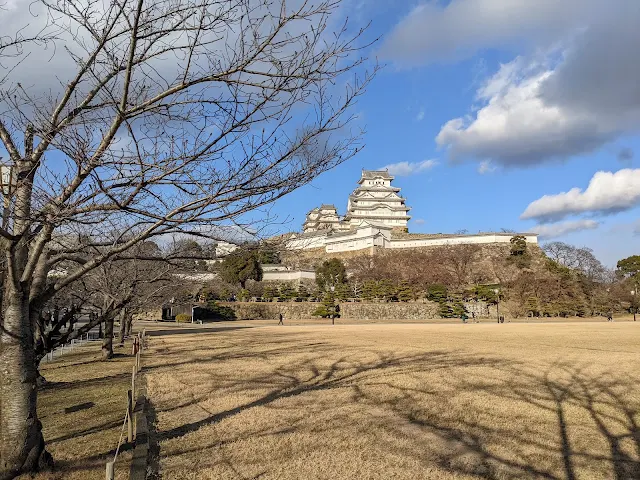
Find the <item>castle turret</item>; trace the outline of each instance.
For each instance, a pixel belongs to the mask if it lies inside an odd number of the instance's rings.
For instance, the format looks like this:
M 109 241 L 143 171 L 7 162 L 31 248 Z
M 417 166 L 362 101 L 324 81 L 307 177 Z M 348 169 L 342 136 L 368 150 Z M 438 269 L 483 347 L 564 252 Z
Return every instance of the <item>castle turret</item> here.
M 335 206 L 333 205 L 327 205 L 323 204 L 319 208 L 315 208 L 309 212 L 303 225 L 303 232 L 312 232 L 326 230 L 337 230 L 340 224 L 340 219 Z
M 405 199 L 399 195 L 400 189 L 391 185 L 394 178 L 387 170 L 377 171 L 363 170 L 358 186 L 349 197 L 345 219 L 352 227 L 356 227 L 366 221 L 384 225 L 394 228 L 406 228 L 410 217 L 407 212 L 411 209 L 405 205 Z

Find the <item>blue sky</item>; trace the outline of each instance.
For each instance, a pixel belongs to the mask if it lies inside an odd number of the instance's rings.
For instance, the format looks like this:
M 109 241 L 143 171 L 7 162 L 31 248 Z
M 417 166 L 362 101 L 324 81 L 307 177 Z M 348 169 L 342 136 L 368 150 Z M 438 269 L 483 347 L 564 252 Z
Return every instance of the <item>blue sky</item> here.
M 313 183 L 281 199 L 271 210 L 281 220 L 290 219 L 280 230 L 299 230 L 307 211 L 322 203 L 334 203 L 343 214 L 348 195 L 355 187 L 362 168 L 374 169 L 389 165 L 397 172 L 396 181 L 411 208 L 410 232 L 490 231 L 503 228 L 545 233 L 540 242 L 557 240 L 591 248 L 603 262 L 613 267 L 618 259 L 640 252 L 640 140 L 637 135 L 640 124 L 640 89 L 640 67 L 629 65 L 625 44 L 638 45 L 640 35 L 624 25 L 640 20 L 640 6 L 628 8 L 632 2 L 591 0 L 562 2 L 513 0 L 505 13 L 504 2 L 496 0 L 458 0 L 424 3 L 363 0 L 343 6 L 355 26 L 371 20 L 370 36 L 383 35 L 370 53 L 386 66 L 356 106 L 360 123 L 366 126 L 365 149 L 354 158 L 317 178 Z M 432 166 L 417 172 L 419 163 L 428 160 Z
M 427 233 L 510 229 L 541 234 L 540 241 L 558 240 L 591 248 L 604 263 L 613 267 L 618 259 L 640 252 L 640 63 L 637 58 L 637 47 L 640 43 L 640 2 L 627 0 L 423 0 L 402 1 L 376 0 L 342 0 L 334 18 L 337 29 L 347 17 L 351 33 L 372 22 L 362 39 L 363 45 L 375 38 L 381 38 L 364 53 L 370 57 L 369 68 L 376 59 L 384 66 L 352 112 L 358 116 L 353 126 L 366 128 L 365 149 L 352 159 L 314 180 L 311 184 L 282 198 L 271 208 L 269 218 L 278 217 L 262 234 L 299 231 L 307 211 L 323 203 L 334 203 L 344 214 L 348 195 L 356 186 L 362 169 L 390 168 L 411 209 L 410 231 Z M 46 90 L 72 71 L 61 47 L 53 60 L 52 53 L 34 46 L 33 55 L 14 72 L 16 81 L 42 82 Z M 10 0 L 0 19 L 0 25 L 30 25 L 36 31 L 47 15 L 33 16 L 31 8 L 23 8 L 19 0 Z M 293 9 L 303 0 L 287 0 L 287 7 Z M 33 76 L 42 70 L 42 62 L 47 62 L 47 75 Z M 251 215 L 246 220 L 264 217 L 264 210 Z M 54 163 L 61 160 L 54 152 L 48 160 Z

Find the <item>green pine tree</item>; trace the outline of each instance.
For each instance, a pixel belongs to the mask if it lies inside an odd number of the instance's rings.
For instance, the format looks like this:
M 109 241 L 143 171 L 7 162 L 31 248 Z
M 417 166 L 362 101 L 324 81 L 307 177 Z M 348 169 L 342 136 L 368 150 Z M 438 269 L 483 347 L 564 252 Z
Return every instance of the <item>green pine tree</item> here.
M 396 288 L 393 284 L 391 280 L 387 279 L 384 279 L 377 282 L 377 297 L 385 301 L 391 301 L 397 298 L 396 295 Z
M 330 292 L 326 292 L 321 303 L 312 315 L 321 317 L 326 318 L 335 317 L 337 313 L 335 299 L 334 295 Z
M 336 285 L 334 293 L 335 297 L 338 301 L 345 301 L 349 298 L 351 297 L 352 293 L 350 288 L 348 284 L 344 283 Z
M 310 294 L 307 288 L 304 284 L 300 284 L 298 288 L 297 295 L 299 298 L 306 299 L 310 296 Z
M 296 296 L 296 292 L 294 288 L 289 284 L 287 283 L 283 283 L 285 284 L 280 285 L 279 292 L 279 297 L 284 300 L 289 300 L 295 297 Z
M 267 301 L 272 301 L 274 297 L 275 297 L 279 294 L 278 293 L 276 289 L 273 285 L 267 285 L 264 289 L 263 294 L 263 298 Z
M 440 303 L 446 302 L 448 293 L 446 286 L 437 284 L 433 284 L 428 287 L 427 294 L 427 298 L 428 300 Z
M 373 281 L 367 281 L 362 285 L 361 294 L 361 298 L 367 301 L 370 301 L 376 298 L 377 294 L 377 282 Z
M 403 280 L 398 287 L 397 292 L 397 297 L 399 301 L 403 302 L 407 302 L 415 299 L 415 293 L 413 289 L 409 283 Z

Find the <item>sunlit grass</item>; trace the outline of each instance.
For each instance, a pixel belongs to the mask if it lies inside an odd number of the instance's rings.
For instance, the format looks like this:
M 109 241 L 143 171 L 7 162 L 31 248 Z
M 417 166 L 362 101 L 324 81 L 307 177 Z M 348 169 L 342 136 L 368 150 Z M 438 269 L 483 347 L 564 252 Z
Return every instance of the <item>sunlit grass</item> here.
M 163 479 L 264 478 L 278 479 L 497 478 L 605 479 L 640 478 L 640 368 L 640 325 L 634 323 L 603 323 L 541 324 L 298 326 L 252 328 L 193 334 L 182 328 L 178 334 L 153 337 L 145 361 L 160 450 L 160 470 Z
M 40 371 L 50 384 L 39 391 L 38 410 L 48 451 L 54 456 L 55 471 L 38 474 L 35 479 L 101 480 L 105 479 L 105 464 L 108 458 L 112 459 L 120 434 L 127 403 L 126 392 L 130 388 L 133 359 L 130 355 L 130 345 L 115 348 L 116 358 L 105 362 L 100 360 L 100 343 L 93 342 L 42 365 Z M 116 465 L 116 479 L 128 479 L 131 453 L 125 451 L 120 455 Z M 24 475 L 25 480 L 32 477 Z

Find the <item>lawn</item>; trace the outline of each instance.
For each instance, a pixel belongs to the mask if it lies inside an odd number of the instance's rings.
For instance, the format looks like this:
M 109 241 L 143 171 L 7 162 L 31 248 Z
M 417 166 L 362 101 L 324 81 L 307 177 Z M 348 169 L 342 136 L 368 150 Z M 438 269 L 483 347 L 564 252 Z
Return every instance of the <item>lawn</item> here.
M 390 479 L 544 478 L 551 479 L 640 479 L 640 324 L 630 322 L 596 323 L 426 325 L 270 326 L 208 330 L 161 326 L 165 330 L 150 338 L 151 349 L 145 353 L 147 383 L 155 429 L 151 445 L 160 455 L 152 467 L 165 479 Z
M 105 480 L 105 464 L 108 458 L 112 460 L 119 438 L 127 402 L 126 392 L 130 388 L 133 357 L 129 356 L 131 347 L 129 343 L 125 348 L 115 346 L 116 357 L 108 362 L 101 361 L 100 342 L 90 342 L 47 363 L 41 365 L 41 373 L 50 383 L 40 390 L 38 398 L 38 413 L 43 425 L 43 431 L 48 451 L 54 456 L 55 470 L 37 475 L 36 480 Z M 120 455 L 116 464 L 116 479 L 129 479 L 130 452 L 125 451 Z M 25 480 L 33 477 L 24 475 Z

